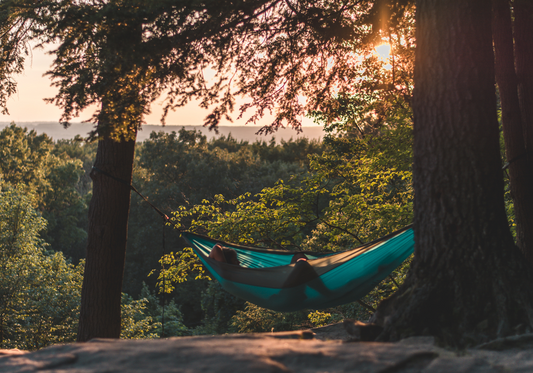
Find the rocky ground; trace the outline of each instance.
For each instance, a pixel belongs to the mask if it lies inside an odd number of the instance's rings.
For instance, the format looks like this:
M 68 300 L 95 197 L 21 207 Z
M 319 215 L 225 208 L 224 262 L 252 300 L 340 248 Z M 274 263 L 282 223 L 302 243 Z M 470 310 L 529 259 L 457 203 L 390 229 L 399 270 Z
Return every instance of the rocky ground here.
M 387 373 L 428 372 L 477 373 L 506 372 L 533 372 L 533 333 L 494 341 L 473 349 L 458 352 L 446 350 L 435 346 L 431 337 L 416 337 L 403 340 L 397 343 L 357 342 L 351 341 L 342 324 L 336 324 L 327 327 L 298 332 L 247 334 L 215 336 L 184 337 L 155 340 L 111 340 L 97 339 L 89 342 L 52 346 L 32 353 L 15 350 L 0 350 L 0 372 L 20 373 L 33 372 L 150 372 L 314 372 L 374 372 Z

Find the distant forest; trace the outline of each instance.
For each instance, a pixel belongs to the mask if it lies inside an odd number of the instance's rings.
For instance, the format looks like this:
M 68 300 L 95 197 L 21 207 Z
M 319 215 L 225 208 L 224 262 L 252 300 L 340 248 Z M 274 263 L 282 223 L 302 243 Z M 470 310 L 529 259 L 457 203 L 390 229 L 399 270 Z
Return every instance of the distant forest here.
M 305 137 L 309 139 L 321 140 L 324 135 L 324 131 L 322 126 L 306 126 L 302 127 L 302 132 L 298 132 L 291 128 L 280 129 L 272 135 L 257 135 L 260 126 L 219 126 L 218 133 L 202 126 L 194 126 L 168 125 L 164 126 L 158 125 L 144 125 L 138 134 L 137 141 L 142 141 L 147 140 L 152 132 L 158 132 L 162 131 L 166 133 L 177 132 L 184 127 L 187 130 L 195 130 L 200 132 L 207 137 L 208 141 L 221 135 L 227 136 L 231 135 L 235 139 L 251 142 L 260 141 L 269 141 L 273 136 L 278 143 L 282 140 L 288 141 L 292 138 L 295 139 Z M 29 129 L 27 130 L 35 130 L 37 134 L 41 134 L 45 133 L 54 140 L 61 140 L 72 139 L 76 136 L 86 137 L 88 132 L 92 130 L 94 125 L 91 123 L 72 123 L 71 126 L 65 129 L 59 123 L 53 122 L 24 122 L 16 124 Z M 10 125 L 10 122 L 0 122 L 0 130 Z

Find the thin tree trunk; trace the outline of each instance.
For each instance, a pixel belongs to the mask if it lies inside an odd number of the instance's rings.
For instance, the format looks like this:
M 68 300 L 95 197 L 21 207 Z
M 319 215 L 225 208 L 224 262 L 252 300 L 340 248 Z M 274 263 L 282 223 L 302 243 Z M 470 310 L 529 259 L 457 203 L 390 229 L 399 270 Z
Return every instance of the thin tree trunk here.
M 490 2 L 483 0 L 418 0 L 417 5 L 417 46 L 415 66 L 414 124 L 415 256 L 408 278 L 393 298 L 391 310 L 385 318 L 385 329 L 380 339 L 396 340 L 411 335 L 433 334 L 443 345 L 466 346 L 511 333 L 518 324 L 533 325 L 533 291 L 529 285 L 531 278 L 520 251 L 514 244 L 507 223 L 503 197 L 503 182 L 499 149 L 499 132 L 496 112 Z M 377 309 L 390 306 L 391 300 Z
M 521 199 L 515 201 L 515 214 L 517 207 L 526 211 L 527 216 L 517 216 L 517 221 L 521 218 L 522 231 L 517 233 L 517 243 L 521 248 L 531 264 L 533 265 L 533 219 L 531 216 L 533 213 L 532 203 L 533 195 L 533 67 L 533 2 L 530 0 L 514 0 L 514 17 L 515 60 L 517 79 L 518 77 L 518 92 L 521 110 L 523 134 L 525 141 L 525 154 L 521 154 L 527 163 L 527 170 L 522 169 L 519 171 L 525 173 L 522 177 L 527 180 L 527 186 L 524 186 L 525 191 L 521 194 L 517 196 Z
M 119 338 L 121 329 L 121 296 L 127 237 L 127 227 L 130 204 L 130 188 L 126 185 L 94 170 L 90 173 L 93 180 L 93 194 L 89 209 L 89 222 L 87 256 L 82 291 L 80 318 L 77 341 L 86 341 L 95 337 L 108 338 Z M 135 141 L 118 142 L 108 139 L 99 141 L 95 163 L 95 167 L 108 173 L 131 184 L 134 157 Z

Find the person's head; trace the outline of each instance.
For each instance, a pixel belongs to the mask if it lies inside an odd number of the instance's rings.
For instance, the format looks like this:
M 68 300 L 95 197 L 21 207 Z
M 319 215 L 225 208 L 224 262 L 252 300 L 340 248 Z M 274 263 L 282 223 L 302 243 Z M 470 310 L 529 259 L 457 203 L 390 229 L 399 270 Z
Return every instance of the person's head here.
M 291 264 L 296 263 L 297 261 L 301 259 L 307 261 L 307 257 L 304 253 L 300 252 L 298 252 L 292 257 L 291 262 Z
M 238 259 L 237 254 L 235 250 L 230 248 L 224 248 L 226 247 L 222 248 L 222 252 L 227 263 L 236 265 L 240 265 L 240 261 Z

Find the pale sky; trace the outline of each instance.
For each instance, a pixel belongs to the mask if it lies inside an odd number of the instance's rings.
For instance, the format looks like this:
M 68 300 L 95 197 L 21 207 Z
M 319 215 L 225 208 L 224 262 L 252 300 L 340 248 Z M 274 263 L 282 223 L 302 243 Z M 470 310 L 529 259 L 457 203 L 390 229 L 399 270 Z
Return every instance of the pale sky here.
M 33 49 L 31 58 L 27 58 L 25 70 L 22 74 L 17 76 L 18 92 L 8 100 L 8 108 L 10 115 L 0 115 L 0 122 L 13 122 L 17 123 L 28 122 L 58 122 L 62 111 L 54 105 L 43 102 L 43 98 L 52 98 L 58 89 L 50 86 L 50 79 L 42 76 L 50 67 L 54 57 L 46 54 L 42 49 Z M 170 112 L 166 120 L 167 125 L 202 125 L 204 119 L 209 112 L 199 107 L 194 101 L 174 112 Z M 161 100 L 153 104 L 151 108 L 152 113 L 145 118 L 146 124 L 159 124 L 162 111 Z M 237 112 L 233 117 L 235 122 L 223 121 L 220 125 L 245 125 L 246 119 L 236 120 Z M 86 111 L 78 118 L 71 122 L 80 122 L 90 118 L 91 111 Z M 310 119 L 304 118 L 303 125 L 308 126 L 315 125 Z M 272 118 L 266 117 L 261 121 L 261 125 L 269 124 Z

